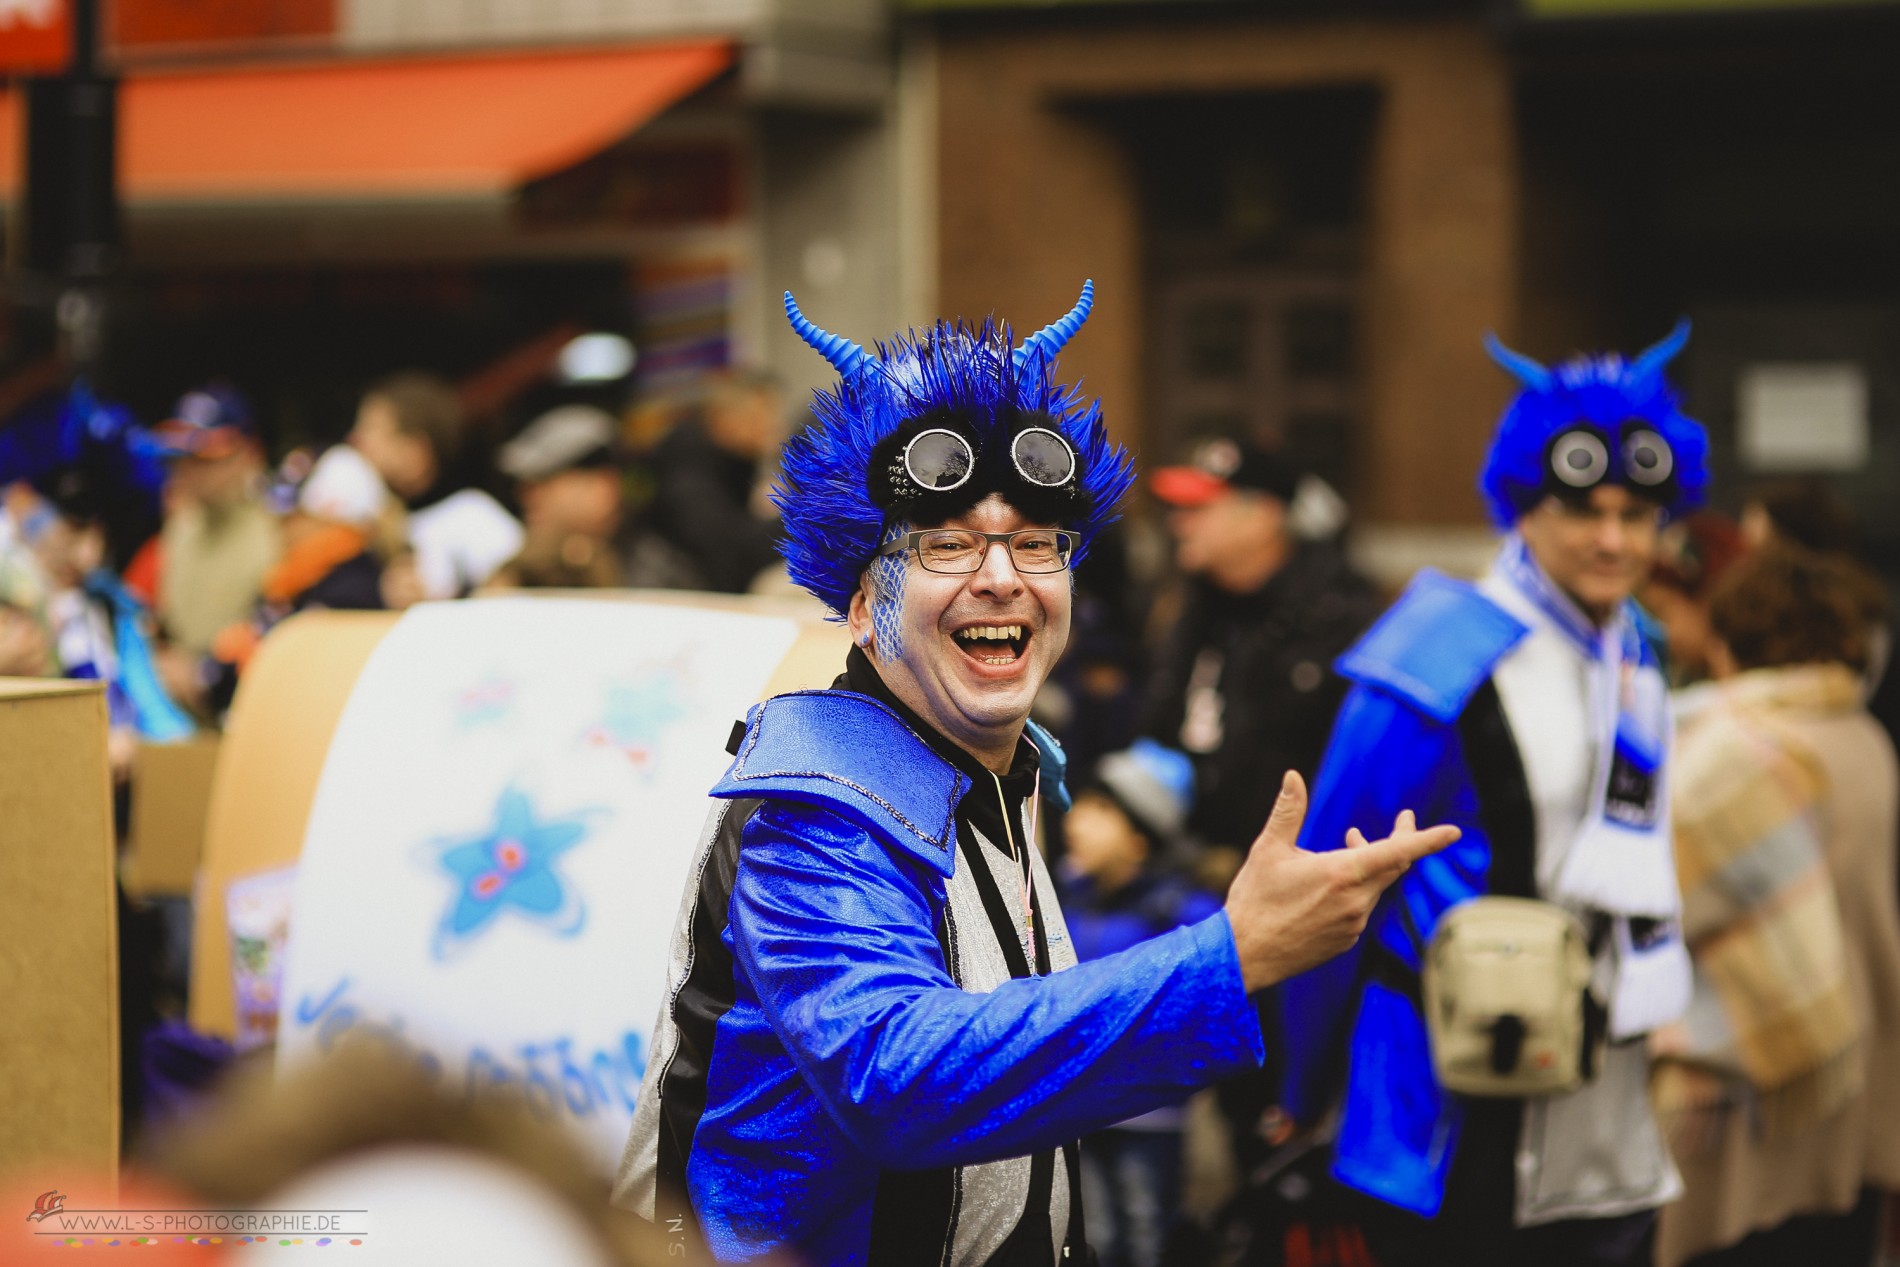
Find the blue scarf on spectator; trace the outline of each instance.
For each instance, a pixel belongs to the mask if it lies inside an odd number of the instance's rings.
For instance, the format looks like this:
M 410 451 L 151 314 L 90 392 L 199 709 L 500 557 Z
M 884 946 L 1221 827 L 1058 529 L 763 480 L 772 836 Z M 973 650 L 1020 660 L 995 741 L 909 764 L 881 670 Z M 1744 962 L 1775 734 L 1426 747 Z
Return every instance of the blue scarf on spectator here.
M 178 742 L 190 737 L 197 729 L 188 715 L 172 700 L 159 679 L 143 626 L 144 608 L 114 573 L 100 568 L 87 576 L 81 585 L 88 597 L 103 604 L 111 617 L 118 668 L 115 681 L 108 686 L 122 693 L 131 721 L 141 738 L 160 743 Z

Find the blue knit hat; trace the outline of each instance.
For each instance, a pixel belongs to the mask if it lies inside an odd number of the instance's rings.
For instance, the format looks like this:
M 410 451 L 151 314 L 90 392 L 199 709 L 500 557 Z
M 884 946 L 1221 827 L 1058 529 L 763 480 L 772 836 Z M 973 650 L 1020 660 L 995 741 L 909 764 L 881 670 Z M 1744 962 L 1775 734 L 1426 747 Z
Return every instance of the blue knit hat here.
M 1095 768 L 1095 786 L 1107 793 L 1154 844 L 1158 853 L 1173 849 L 1181 842 L 1194 799 L 1194 766 L 1186 754 L 1145 737 L 1136 739 L 1129 748 L 1103 756 Z

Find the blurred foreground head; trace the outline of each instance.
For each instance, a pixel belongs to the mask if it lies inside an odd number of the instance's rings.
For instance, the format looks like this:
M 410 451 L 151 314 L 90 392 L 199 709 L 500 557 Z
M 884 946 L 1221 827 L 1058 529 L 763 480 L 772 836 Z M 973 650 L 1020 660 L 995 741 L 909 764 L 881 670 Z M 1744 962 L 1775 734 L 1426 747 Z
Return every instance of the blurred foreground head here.
M 660 1229 L 608 1204 L 609 1181 L 566 1134 L 534 1116 L 521 1098 L 497 1093 L 471 1102 L 367 1040 L 283 1078 L 260 1069 L 233 1079 L 204 1112 L 156 1146 L 156 1166 L 163 1178 L 209 1205 L 260 1210 L 353 1210 L 366 1212 L 365 1262 L 489 1264 L 539 1263 L 599 1267 L 709 1263 L 694 1231 Z M 235 1252 L 278 1253 L 269 1244 Z

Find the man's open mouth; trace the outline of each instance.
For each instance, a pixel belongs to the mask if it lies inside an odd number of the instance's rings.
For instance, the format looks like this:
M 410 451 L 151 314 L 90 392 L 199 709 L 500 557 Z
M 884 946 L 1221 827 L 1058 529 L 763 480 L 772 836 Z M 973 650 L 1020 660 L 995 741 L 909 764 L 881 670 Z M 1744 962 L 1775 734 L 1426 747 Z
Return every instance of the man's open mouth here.
M 1028 635 L 1021 624 L 975 626 L 957 630 L 953 636 L 960 649 L 967 655 L 984 664 L 1002 666 L 1011 664 L 1021 657 L 1028 641 Z

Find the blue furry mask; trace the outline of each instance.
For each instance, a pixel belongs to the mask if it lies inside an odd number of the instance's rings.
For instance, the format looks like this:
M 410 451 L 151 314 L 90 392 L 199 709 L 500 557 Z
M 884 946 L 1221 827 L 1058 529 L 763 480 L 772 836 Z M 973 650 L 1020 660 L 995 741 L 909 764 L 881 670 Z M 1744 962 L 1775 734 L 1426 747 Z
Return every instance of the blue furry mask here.
M 1013 347 L 1010 331 L 989 319 L 977 327 L 943 321 L 867 350 L 810 323 L 787 291 L 785 311 L 795 330 L 840 372 L 839 384 L 814 396 L 815 424 L 786 444 L 780 487 L 774 495 L 786 533 L 780 545 L 792 579 L 842 615 L 890 524 L 931 525 L 962 515 L 991 494 L 1000 494 L 1029 520 L 1068 527 L 1082 537 L 1073 560 L 1079 563 L 1095 536 L 1114 519 L 1117 504 L 1134 478 L 1127 452 L 1107 439 L 1098 401 L 1084 401 L 1076 389 L 1053 381 L 1054 357 L 1085 321 L 1094 299 L 1091 281 L 1070 313 Z
M 1709 480 L 1707 438 L 1701 426 L 1682 413 L 1662 371 L 1688 341 L 1689 323 L 1685 318 L 1660 342 L 1628 363 L 1620 356 L 1580 357 L 1552 370 L 1486 336 L 1487 351 L 1523 385 L 1502 416 L 1479 483 L 1494 522 L 1506 530 L 1547 496 L 1582 501 L 1596 487 L 1613 483 L 1661 506 L 1668 518 L 1677 518 L 1704 504 Z

